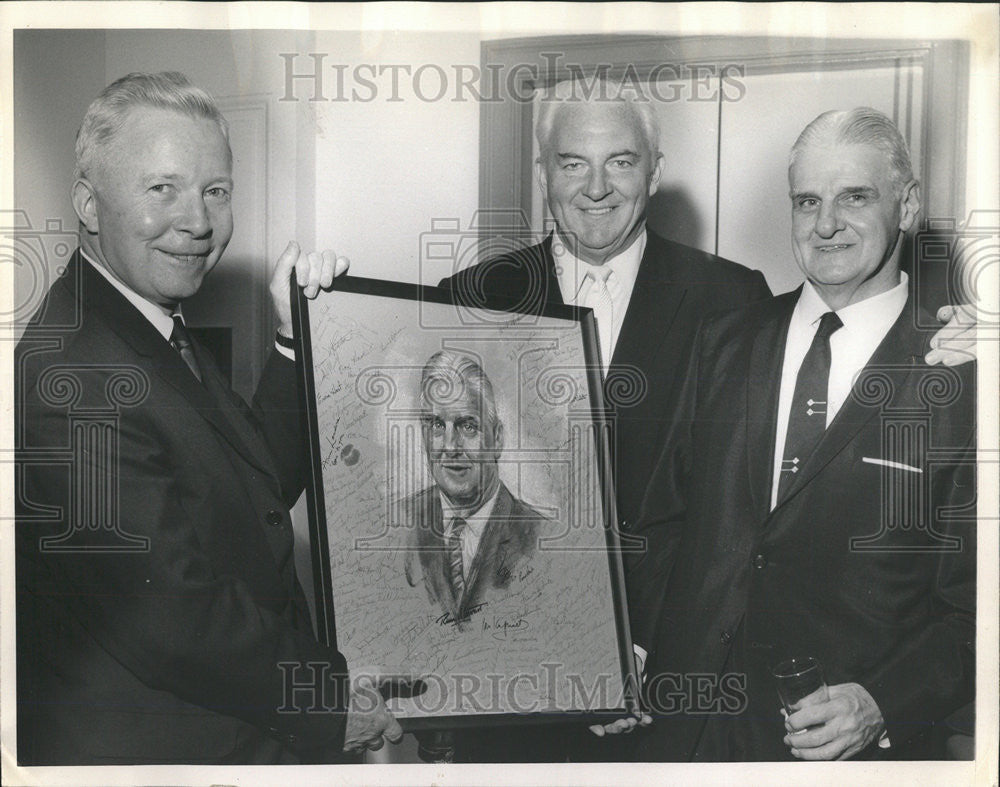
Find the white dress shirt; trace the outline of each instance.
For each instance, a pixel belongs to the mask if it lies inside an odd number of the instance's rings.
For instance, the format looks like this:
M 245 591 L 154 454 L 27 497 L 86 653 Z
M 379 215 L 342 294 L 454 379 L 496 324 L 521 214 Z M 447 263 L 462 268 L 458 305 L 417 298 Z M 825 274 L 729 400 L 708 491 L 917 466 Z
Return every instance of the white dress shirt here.
M 174 324 L 172 316 L 174 312 L 168 308 L 144 298 L 115 277 L 102 265 L 96 262 L 81 249 L 81 256 L 94 268 L 132 304 L 153 326 L 168 342 L 174 329 Z M 179 315 L 180 310 L 178 305 L 177 311 Z
M 444 495 L 440 494 L 442 504 L 445 527 L 445 536 L 450 537 L 455 519 L 460 517 L 466 520 L 466 525 L 461 535 L 462 547 L 462 563 L 463 575 L 468 581 L 470 568 L 475 557 L 486 525 L 492 515 L 500 489 L 499 484 L 491 497 L 485 504 L 475 511 L 467 515 L 462 510 L 453 506 Z
M 618 339 L 647 242 L 647 234 L 645 228 L 630 246 L 603 264 L 612 270 L 607 280 L 607 287 L 612 299 L 613 315 L 610 342 L 611 353 L 606 358 L 602 358 L 605 374 Z M 584 306 L 593 280 L 586 275 L 590 264 L 577 258 L 570 250 L 570 246 L 557 233 L 553 236 L 552 249 L 555 271 L 563 301 L 569 305 Z M 602 338 L 609 327 L 597 324 L 598 335 Z
M 908 276 L 902 271 L 899 284 L 891 289 L 836 311 L 843 324 L 830 338 L 831 364 L 827 395 L 826 428 L 830 424 L 850 395 L 855 378 L 867 363 L 903 310 L 908 296 Z M 791 407 L 799 369 L 818 329 L 820 317 L 831 310 L 807 280 L 792 315 L 786 340 L 778 406 L 771 497 L 771 510 L 777 503 L 781 467 Z
M 173 314 L 177 313 L 186 324 L 179 303 L 173 311 L 168 308 L 144 298 L 115 277 L 102 265 L 96 262 L 81 249 L 81 256 L 104 277 L 138 310 L 169 343 L 173 330 Z M 290 360 L 295 360 L 295 355 L 292 349 L 283 347 L 275 342 L 275 349 Z

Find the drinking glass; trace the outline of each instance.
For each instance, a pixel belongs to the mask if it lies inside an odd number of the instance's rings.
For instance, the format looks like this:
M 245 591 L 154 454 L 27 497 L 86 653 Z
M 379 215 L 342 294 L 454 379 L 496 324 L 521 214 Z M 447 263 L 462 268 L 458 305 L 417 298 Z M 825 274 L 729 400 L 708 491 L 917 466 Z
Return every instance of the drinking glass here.
M 797 711 L 806 705 L 827 701 L 829 697 L 820 662 L 812 657 L 791 658 L 778 664 L 773 670 L 779 696 L 786 711 L 789 715 Z

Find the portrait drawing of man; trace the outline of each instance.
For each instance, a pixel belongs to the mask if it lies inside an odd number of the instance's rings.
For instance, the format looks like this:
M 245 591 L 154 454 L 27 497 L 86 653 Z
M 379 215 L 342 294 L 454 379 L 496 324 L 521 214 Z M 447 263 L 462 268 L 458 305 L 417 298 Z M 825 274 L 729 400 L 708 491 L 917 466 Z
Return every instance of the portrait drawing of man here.
M 460 627 L 489 602 L 490 596 L 507 591 L 535 552 L 541 528 L 547 517 L 512 494 L 499 477 L 499 459 L 504 446 L 504 427 L 498 415 L 492 382 L 476 360 L 459 352 L 444 349 L 431 356 L 422 370 L 420 391 L 422 443 L 433 484 L 398 502 L 398 522 L 409 528 L 404 573 L 412 588 L 422 581 L 431 603 L 441 608 L 442 620 Z

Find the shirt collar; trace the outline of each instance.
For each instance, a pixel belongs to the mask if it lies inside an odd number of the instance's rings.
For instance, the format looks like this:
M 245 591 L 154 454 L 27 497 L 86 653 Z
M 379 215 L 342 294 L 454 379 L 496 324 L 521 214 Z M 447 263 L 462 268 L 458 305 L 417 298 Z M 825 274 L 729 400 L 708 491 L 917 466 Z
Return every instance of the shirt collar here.
M 492 514 L 497 501 L 501 484 L 499 482 L 493 494 L 479 509 L 467 516 L 462 516 L 466 521 L 466 530 L 479 537 Z M 452 519 L 462 515 L 461 511 L 452 505 L 447 499 L 444 494 L 439 492 L 442 504 L 444 521 L 446 525 L 446 532 L 450 532 Z
M 174 328 L 173 313 L 180 314 L 180 305 L 176 307 L 175 312 L 161 305 L 144 298 L 114 276 L 102 265 L 93 260 L 82 248 L 81 256 L 94 268 L 138 310 L 166 340 L 169 340 Z
M 591 265 L 575 256 L 569 249 L 569 244 L 563 242 L 558 232 L 553 235 L 552 246 L 552 253 L 557 278 L 564 303 L 575 304 L 587 277 L 587 272 Z M 604 265 L 610 267 L 613 272 L 623 298 L 630 297 L 647 242 L 647 232 L 645 227 L 629 247 L 605 262 Z
M 891 289 L 844 307 L 836 312 L 846 330 L 852 333 L 875 331 L 887 322 L 891 325 L 898 318 L 908 298 L 908 275 L 901 270 L 899 283 Z M 817 323 L 824 313 L 831 311 L 812 284 L 806 280 L 796 308 L 798 317 L 810 325 Z

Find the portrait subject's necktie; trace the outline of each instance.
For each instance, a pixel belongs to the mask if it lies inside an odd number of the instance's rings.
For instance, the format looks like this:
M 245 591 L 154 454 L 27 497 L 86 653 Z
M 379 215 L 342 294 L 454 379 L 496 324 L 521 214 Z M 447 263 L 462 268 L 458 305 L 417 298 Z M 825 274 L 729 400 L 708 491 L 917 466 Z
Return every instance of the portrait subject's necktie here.
M 793 396 L 785 442 L 779 483 L 778 500 L 783 500 L 798 473 L 817 445 L 826 428 L 827 396 L 831 363 L 830 336 L 844 325 L 835 312 L 827 312 L 821 318 L 819 327 L 799 370 Z
M 611 268 L 605 265 L 588 265 L 586 276 L 590 281 L 590 287 L 584 299 L 583 305 L 592 309 L 597 323 L 597 330 L 601 354 L 601 361 L 603 369 L 606 375 L 610 363 L 612 350 L 613 312 L 613 302 L 611 294 L 608 288 L 608 279 L 612 272 Z
M 176 313 L 173 317 L 174 326 L 170 339 L 170 344 L 180 355 L 196 378 L 201 382 L 202 376 L 195 356 L 193 351 L 191 338 L 180 316 Z
M 450 575 L 451 581 L 455 596 L 456 604 L 460 604 L 464 594 L 465 589 L 462 536 L 467 523 L 466 519 L 456 516 L 452 521 L 450 530 L 447 536 L 447 541 Z

